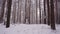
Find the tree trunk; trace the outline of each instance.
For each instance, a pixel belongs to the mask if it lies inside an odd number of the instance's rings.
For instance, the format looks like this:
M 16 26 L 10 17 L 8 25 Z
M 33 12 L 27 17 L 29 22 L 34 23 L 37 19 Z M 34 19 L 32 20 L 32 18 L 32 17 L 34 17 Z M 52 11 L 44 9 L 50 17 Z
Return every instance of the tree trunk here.
M 0 24 L 2 20 L 3 23 L 4 12 L 5 4 L 6 0 L 3 0 L 2 7 L 1 8 L 2 12 L 1 10 L 0 22 Z
M 25 9 L 26 7 L 25 12 L 25 17 L 26 15 L 25 19 L 25 22 L 29 23 L 30 25 L 30 0 L 26 0 Z M 27 22 L 27 21 L 28 21 L 29 22 Z
M 39 0 L 36 0 L 36 23 L 39 24 L 40 24 L 40 13 L 39 4 L 40 6 Z
M 56 2 L 56 23 L 58 23 L 58 9 L 57 6 L 58 8 L 57 4 L 57 0 L 55 0 Z
M 39 7 L 40 19 L 40 25 L 41 23 L 41 4 L 40 0 L 39 1 Z
M 46 16 L 46 0 L 44 0 L 44 16 Z M 44 18 L 44 24 L 46 24 L 46 18 Z
M 51 15 L 50 11 L 49 0 L 47 0 L 47 5 L 48 17 L 48 24 L 49 26 L 51 22 L 50 18 L 51 20 Z
M 15 18 L 16 20 L 16 2 L 14 2 L 13 9 L 13 16 L 12 20 L 13 18 L 13 23 L 16 23 Z
M 54 1 L 52 0 L 50 0 L 51 6 L 51 29 L 55 30 L 56 28 L 55 29 L 55 24 L 54 13 Z
M 18 22 L 21 23 L 21 0 L 18 0 L 18 4 L 19 16 Z
M 10 25 L 10 18 L 11 10 L 12 0 L 7 0 L 7 18 L 6 27 L 7 29 Z

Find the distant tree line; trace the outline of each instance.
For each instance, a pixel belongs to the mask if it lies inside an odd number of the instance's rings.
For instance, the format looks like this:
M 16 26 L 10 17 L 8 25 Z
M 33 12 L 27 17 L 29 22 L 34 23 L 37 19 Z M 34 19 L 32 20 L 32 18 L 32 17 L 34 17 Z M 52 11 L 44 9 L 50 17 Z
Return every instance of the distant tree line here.
M 38 23 L 44 22 L 44 24 L 48 24 L 48 25 L 51 25 L 51 29 L 55 30 L 56 28 L 55 28 L 55 16 L 54 16 L 54 0 L 46 0 L 46 1 L 45 0 L 43 1 L 44 4 L 43 5 L 44 6 L 44 16 L 46 16 L 48 14 L 48 22 L 46 21 L 46 18 L 43 19 L 41 16 L 41 13 L 42 11 L 41 11 L 41 4 L 40 4 L 40 0 L 37 1 L 37 0 L 33 1 L 37 3 L 34 3 L 34 5 L 33 4 L 31 4 L 32 2 L 31 2 L 32 0 L 27 0 L 25 1 L 25 9 L 22 12 L 25 11 L 23 15 L 25 15 L 23 16 L 23 19 L 22 19 L 23 21 L 21 21 L 21 18 L 22 18 L 21 11 L 22 9 L 20 9 L 19 7 L 23 7 L 24 8 L 22 5 L 23 5 L 23 3 L 21 5 L 19 4 L 21 2 L 21 0 L 18 0 L 18 11 L 17 11 L 17 20 L 18 22 L 23 22 L 26 23 L 27 20 L 29 24 L 31 23 L 33 24 L 34 23 L 37 24 L 37 21 Z M 3 3 L 2 3 L 2 8 L 1 8 L 2 11 L 1 11 L 1 15 L 0 15 L 0 22 L 3 21 L 3 18 L 4 18 L 4 9 L 5 9 L 5 4 L 7 2 L 7 7 L 6 8 L 8 9 L 6 11 L 7 12 L 7 21 L 3 23 L 6 23 L 6 28 L 8 28 L 10 26 L 11 8 L 12 7 L 12 0 L 3 0 Z M 14 12 L 13 13 L 14 15 L 13 15 L 14 17 L 13 17 L 13 20 L 15 24 L 15 18 L 16 18 L 15 14 L 16 14 L 15 10 L 16 11 L 16 2 L 14 3 Z M 40 11 L 37 12 L 37 6 Z M 47 5 L 47 10 L 46 10 L 46 5 Z M 43 21 L 41 21 L 41 17 Z M 46 13 L 46 11 L 49 13 Z M 18 11 L 20 11 L 19 13 Z M 38 12 L 40 13 L 38 14 Z M 39 15 L 39 17 L 37 15 Z M 31 9 L 31 8 L 33 8 Z M 34 9 L 32 10 L 32 9 Z M 26 16 L 24 17 L 24 16 Z M 31 18 L 31 17 L 33 17 Z M 38 20 L 40 20 L 38 21 Z M 32 23 L 32 22 L 34 22 Z M 39 2 L 38 1 L 39 1 Z M 35 7 L 34 7 L 35 6 Z M 32 16 L 31 15 L 32 15 Z

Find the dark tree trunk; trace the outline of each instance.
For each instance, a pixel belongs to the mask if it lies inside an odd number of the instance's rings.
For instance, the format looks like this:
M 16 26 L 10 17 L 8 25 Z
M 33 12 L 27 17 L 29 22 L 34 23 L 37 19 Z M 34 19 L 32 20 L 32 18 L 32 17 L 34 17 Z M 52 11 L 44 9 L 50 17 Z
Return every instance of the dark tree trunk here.
M 6 27 L 7 29 L 10 25 L 10 18 L 11 10 L 12 0 L 7 0 L 7 18 Z
M 58 8 L 57 4 L 57 0 L 55 0 L 56 2 L 56 23 L 58 23 L 58 9 L 57 6 Z
M 27 19 L 29 24 L 30 24 L 30 1 L 32 0 L 26 0 L 25 9 L 25 23 Z
M 52 0 L 50 0 L 51 8 L 51 29 L 55 30 L 56 28 L 55 29 L 55 24 L 54 13 L 54 1 Z
M 49 5 L 49 0 L 47 0 L 47 5 L 48 17 L 48 25 L 50 25 L 50 24 L 51 20 L 50 22 L 51 17 Z
M 6 0 L 3 0 L 2 7 L 1 8 L 2 12 L 1 10 L 0 22 L 3 22 L 4 12 L 5 4 Z
M 40 18 L 40 25 L 41 23 L 41 7 L 40 0 L 39 1 L 39 6 Z
M 44 16 L 46 16 L 46 0 L 44 0 Z M 46 18 L 44 18 L 44 24 L 46 24 Z

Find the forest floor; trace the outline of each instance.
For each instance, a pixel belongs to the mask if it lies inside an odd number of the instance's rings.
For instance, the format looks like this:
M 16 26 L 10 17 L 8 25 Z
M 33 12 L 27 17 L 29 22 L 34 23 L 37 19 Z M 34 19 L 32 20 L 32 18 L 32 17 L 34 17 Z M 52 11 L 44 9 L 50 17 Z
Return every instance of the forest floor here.
M 11 24 L 9 28 L 7 28 L 2 24 L 0 24 L 0 34 L 60 34 L 60 25 L 59 24 L 57 25 L 56 23 L 56 30 L 53 30 L 50 28 L 51 27 L 45 24 L 29 24 L 31 25 L 27 24 Z

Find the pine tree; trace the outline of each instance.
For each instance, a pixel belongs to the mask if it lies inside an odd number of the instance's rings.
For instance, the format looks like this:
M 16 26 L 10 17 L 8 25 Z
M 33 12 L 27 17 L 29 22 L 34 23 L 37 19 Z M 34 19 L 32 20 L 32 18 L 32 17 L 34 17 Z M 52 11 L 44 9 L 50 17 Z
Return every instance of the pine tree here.
M 41 23 L 41 4 L 40 0 L 39 1 L 39 6 L 40 18 L 40 25 Z
M 44 16 L 46 16 L 46 0 L 44 0 Z M 44 18 L 44 24 L 46 24 L 46 18 Z
M 10 18 L 11 10 L 12 0 L 7 0 L 7 14 L 8 12 L 7 17 L 6 27 L 7 29 L 10 25 Z
M 16 20 L 16 0 L 15 1 L 13 5 L 13 23 L 16 23 L 15 18 Z
M 55 23 L 54 12 L 54 1 L 52 0 L 50 0 L 51 8 L 51 29 L 55 30 L 56 28 L 55 27 Z
M 55 0 L 56 4 L 55 6 L 56 8 L 56 21 L 58 24 L 58 10 L 57 6 L 58 8 L 57 4 L 57 0 Z
M 50 18 L 51 19 L 50 7 L 49 3 L 50 4 L 49 2 L 51 1 L 47 0 L 47 5 L 48 17 L 48 24 L 49 26 L 51 22 Z
M 32 0 L 26 0 L 25 7 L 25 23 L 27 19 L 29 24 L 30 24 L 30 1 Z
M 3 0 L 1 9 L 2 11 L 1 10 L 0 22 L 3 21 L 4 13 L 5 4 L 6 0 Z

